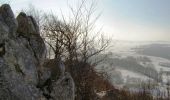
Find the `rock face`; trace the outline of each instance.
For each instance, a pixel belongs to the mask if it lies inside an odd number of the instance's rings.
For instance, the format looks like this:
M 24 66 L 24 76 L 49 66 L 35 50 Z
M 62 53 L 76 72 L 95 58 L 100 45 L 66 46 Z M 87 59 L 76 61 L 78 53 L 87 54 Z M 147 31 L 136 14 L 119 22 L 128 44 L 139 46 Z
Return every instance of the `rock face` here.
M 66 72 L 60 68 L 58 69 L 61 70 L 63 74 L 60 74 L 59 78 L 54 79 L 56 80 L 51 80 L 51 69 L 46 67 L 42 66 L 45 61 L 46 57 L 45 59 L 46 48 L 42 38 L 41 38 L 38 25 L 37 25 L 35 20 L 32 16 L 28 16 L 24 13 L 23 12 L 19 14 L 17 18 L 15 19 L 14 15 L 9 5 L 5 4 L 0 7 L 0 100 L 74 100 L 74 82 L 70 74 Z M 62 68 L 64 67 L 62 64 Z
M 36 22 L 32 16 L 27 16 L 25 13 L 21 12 L 17 17 L 18 24 L 17 33 L 19 33 L 19 37 L 20 36 L 27 38 L 28 42 L 29 40 L 29 45 L 30 45 L 35 55 L 37 60 L 42 63 L 43 61 L 44 63 L 45 53 L 46 51 L 44 42 L 40 35 L 38 25 L 37 26 Z
M 51 91 L 51 96 L 55 98 L 58 98 L 58 100 L 74 100 L 74 91 L 73 93 L 74 89 L 74 82 L 72 78 L 69 73 L 64 73 L 66 74 L 62 76 L 64 77 L 60 77 L 57 82 L 52 83 L 52 87 L 54 87 L 52 93 Z

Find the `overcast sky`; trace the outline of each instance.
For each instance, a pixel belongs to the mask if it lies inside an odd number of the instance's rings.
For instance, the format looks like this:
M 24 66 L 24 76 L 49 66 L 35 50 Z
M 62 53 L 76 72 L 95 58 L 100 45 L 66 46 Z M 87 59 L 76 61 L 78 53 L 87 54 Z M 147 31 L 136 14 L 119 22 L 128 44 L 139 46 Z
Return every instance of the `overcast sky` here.
M 113 39 L 130 40 L 139 40 L 160 41 L 170 41 L 170 0 L 98 0 L 98 6 L 97 4 L 98 10 L 97 8 L 98 12 L 102 12 L 102 16 L 100 18 L 98 22 L 98 26 L 103 26 L 103 31 L 108 35 L 113 37 Z M 63 13 L 67 13 L 67 3 L 74 5 L 81 0 L 10 0 L 11 2 L 10 3 L 15 13 L 17 13 L 22 9 L 23 9 L 27 8 L 29 4 L 33 5 L 37 8 L 46 11 L 51 11 L 58 15 L 61 15 L 61 9 Z M 7 2 L 7 0 L 0 0 L 0 1 Z

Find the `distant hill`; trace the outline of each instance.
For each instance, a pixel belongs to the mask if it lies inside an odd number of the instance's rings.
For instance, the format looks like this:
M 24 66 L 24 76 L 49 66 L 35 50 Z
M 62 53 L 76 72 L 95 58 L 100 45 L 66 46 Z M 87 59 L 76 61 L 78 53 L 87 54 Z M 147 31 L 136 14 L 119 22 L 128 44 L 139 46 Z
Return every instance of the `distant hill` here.
M 146 55 L 160 57 L 165 58 L 170 60 L 170 44 L 151 44 L 149 45 L 145 45 L 138 48 L 134 48 L 134 49 L 137 53 Z

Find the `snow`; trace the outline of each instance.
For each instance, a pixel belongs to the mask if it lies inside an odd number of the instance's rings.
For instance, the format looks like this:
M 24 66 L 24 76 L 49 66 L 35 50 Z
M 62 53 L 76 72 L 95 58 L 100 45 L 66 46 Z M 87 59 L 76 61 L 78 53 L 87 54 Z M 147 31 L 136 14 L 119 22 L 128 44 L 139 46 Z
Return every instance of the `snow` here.
M 124 79 L 128 78 L 126 77 L 137 78 L 145 80 L 150 79 L 148 77 L 143 75 L 139 73 L 133 72 L 128 70 L 122 69 L 117 69 L 115 70 L 121 72 Z
M 163 58 L 150 56 L 146 56 L 149 57 L 152 61 L 152 63 L 157 71 L 163 70 L 164 71 L 170 71 L 170 67 L 168 68 L 169 67 L 164 67 L 159 64 L 162 63 L 170 63 L 170 60 Z
M 109 57 L 112 58 L 116 58 L 123 59 L 130 56 L 137 59 L 141 57 L 146 57 L 151 60 L 143 64 L 143 62 L 139 60 L 138 63 L 144 67 L 149 67 L 147 66 L 154 68 L 158 73 L 165 72 L 170 72 L 170 60 L 165 58 L 152 56 L 140 54 L 136 53 L 133 48 L 139 48 L 143 46 L 154 44 L 165 44 L 169 46 L 170 48 L 170 42 L 146 42 L 124 41 L 114 41 L 112 45 L 113 45 L 112 48 L 111 48 L 107 51 L 110 52 Z M 128 84 L 129 80 L 132 80 L 130 83 L 133 83 L 133 80 L 139 80 L 146 82 L 149 80 L 154 80 L 144 75 L 137 72 L 134 72 L 130 70 L 124 69 L 122 68 L 124 67 L 116 66 L 112 66 L 108 64 L 102 64 L 96 67 L 98 68 L 95 68 L 99 71 L 103 71 L 106 72 L 110 75 L 114 77 L 112 78 L 111 77 L 111 81 L 114 81 L 115 75 L 118 75 L 122 77 L 123 81 L 123 83 L 119 83 L 117 84 L 113 82 L 114 86 L 121 88 L 120 87 L 122 88 Z M 167 84 L 166 84 L 169 80 L 170 82 L 170 75 L 168 75 L 165 73 L 164 73 L 160 75 L 162 75 L 162 82 L 157 83 L 157 85 L 156 89 L 160 90 L 156 92 L 160 92 L 161 90 L 161 93 L 166 92 Z M 154 92 L 153 94 L 155 94 Z M 134 83 L 135 85 L 135 82 Z M 101 94 L 102 96 L 102 93 Z

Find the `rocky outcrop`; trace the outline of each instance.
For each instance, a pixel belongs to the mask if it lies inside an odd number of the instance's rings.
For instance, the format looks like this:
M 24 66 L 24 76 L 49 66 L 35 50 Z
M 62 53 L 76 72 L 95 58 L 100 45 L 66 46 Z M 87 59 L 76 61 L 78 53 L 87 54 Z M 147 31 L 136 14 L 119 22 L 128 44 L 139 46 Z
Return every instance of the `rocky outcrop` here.
M 40 35 L 39 28 L 35 20 L 32 16 L 28 16 L 24 13 L 23 12 L 19 14 L 17 18 L 15 19 L 14 15 L 9 5 L 5 4 L 0 7 L 0 100 L 74 100 L 74 82 L 70 74 L 64 71 L 64 65 L 60 65 L 55 67 L 61 67 L 59 70 L 61 70 L 62 74 L 59 74 L 59 78 L 57 78 L 54 80 L 51 79 L 51 69 L 47 67 L 42 66 L 45 61 L 45 57 L 46 49 L 45 44 L 43 40 Z
M 38 25 L 37 25 L 35 20 L 32 16 L 28 16 L 23 12 L 21 12 L 17 17 L 18 25 L 17 32 L 19 35 L 20 36 L 27 38 L 27 39 L 29 42 L 30 46 L 31 46 L 35 56 L 36 56 L 36 59 L 40 62 L 44 62 L 45 54 L 47 53 L 45 53 L 46 51 L 44 42 L 40 35 L 39 29 Z

